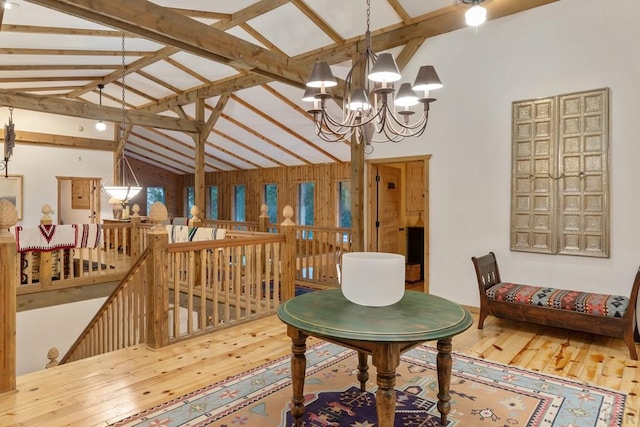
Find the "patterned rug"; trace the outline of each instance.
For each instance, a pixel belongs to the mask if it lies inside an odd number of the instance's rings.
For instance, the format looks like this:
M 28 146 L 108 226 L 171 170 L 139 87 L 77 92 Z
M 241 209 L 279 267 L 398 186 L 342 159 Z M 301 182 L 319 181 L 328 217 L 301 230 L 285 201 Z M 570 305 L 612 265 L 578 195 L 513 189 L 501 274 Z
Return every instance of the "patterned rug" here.
M 607 427 L 622 426 L 626 396 L 618 392 L 486 361 L 454 353 L 451 386 L 451 409 L 447 426 L 538 427 Z M 291 397 L 290 365 L 289 356 L 201 389 L 115 423 L 116 427 L 188 427 L 211 426 L 219 427 L 248 426 L 263 427 L 292 425 L 289 404 Z M 354 351 L 323 342 L 308 348 L 307 354 L 307 374 L 305 384 L 305 405 L 304 426 L 373 427 L 377 425 L 375 407 L 375 368 L 371 367 L 367 392 L 360 392 L 357 377 L 357 357 Z M 419 346 L 403 355 L 396 379 L 397 400 L 395 427 L 439 426 L 439 414 L 436 407 L 437 379 L 435 370 L 436 352 L 433 347 Z

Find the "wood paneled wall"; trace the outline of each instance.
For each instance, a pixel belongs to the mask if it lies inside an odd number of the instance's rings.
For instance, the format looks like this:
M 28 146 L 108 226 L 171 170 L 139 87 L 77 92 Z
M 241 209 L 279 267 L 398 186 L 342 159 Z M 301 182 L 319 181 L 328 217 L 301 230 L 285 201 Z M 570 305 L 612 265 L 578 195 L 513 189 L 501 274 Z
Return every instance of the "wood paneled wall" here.
M 176 174 L 142 161 L 128 157 L 128 160 L 139 182 L 143 187 L 143 191 L 131 201 L 130 206 L 137 203 L 141 207 L 140 215 L 147 216 L 146 205 L 147 196 L 146 187 L 165 187 L 165 204 L 167 208 L 169 217 L 185 216 L 184 209 L 184 201 L 183 192 L 182 175 Z
M 207 173 L 205 177 L 205 185 L 207 193 L 209 185 L 217 185 L 219 193 L 219 219 L 230 220 L 232 211 L 233 189 L 235 185 L 246 185 L 246 221 L 258 221 L 263 197 L 263 186 L 267 184 L 276 184 L 278 189 L 278 223 L 283 220 L 282 211 L 286 205 L 291 205 L 297 217 L 297 190 L 299 182 L 315 182 L 315 226 L 335 227 L 337 211 L 337 185 L 339 181 L 347 181 L 351 180 L 350 163 L 329 163 L 315 165 L 280 168 L 257 169 Z M 182 184 L 184 188 L 194 185 L 194 175 L 182 175 Z

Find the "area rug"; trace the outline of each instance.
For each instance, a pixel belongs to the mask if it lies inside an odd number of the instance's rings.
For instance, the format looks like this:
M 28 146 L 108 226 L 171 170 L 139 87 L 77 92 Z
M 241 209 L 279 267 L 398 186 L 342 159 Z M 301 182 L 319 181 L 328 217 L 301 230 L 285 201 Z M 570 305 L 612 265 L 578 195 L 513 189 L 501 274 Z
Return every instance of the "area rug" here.
M 511 427 L 515 426 L 548 427 L 607 427 L 622 426 L 626 396 L 622 393 L 577 382 L 490 362 L 460 354 L 453 354 L 453 370 L 451 382 L 451 408 L 447 426 L 480 426 Z M 201 389 L 115 423 L 113 427 L 194 427 L 205 426 L 226 427 L 239 426 L 264 427 L 292 425 L 289 403 L 291 398 L 290 357 L 285 357 L 255 369 Z M 304 427 L 373 427 L 377 425 L 375 407 L 375 368 L 371 367 L 366 392 L 361 392 L 357 378 L 357 357 L 355 352 L 330 343 L 320 342 L 307 350 L 307 374 L 305 384 L 305 402 Z M 422 345 L 404 354 L 396 376 L 397 401 L 395 427 L 440 426 L 440 418 L 436 407 L 438 386 L 435 366 L 437 353 L 434 348 Z

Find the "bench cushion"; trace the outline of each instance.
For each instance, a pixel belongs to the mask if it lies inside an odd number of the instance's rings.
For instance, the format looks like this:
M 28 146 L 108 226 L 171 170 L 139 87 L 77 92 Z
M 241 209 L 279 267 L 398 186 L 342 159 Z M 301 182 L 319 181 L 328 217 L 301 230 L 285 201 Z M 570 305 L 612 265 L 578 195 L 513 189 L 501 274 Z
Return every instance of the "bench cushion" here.
M 579 312 L 596 315 L 615 317 L 623 317 L 629 305 L 629 299 L 623 296 L 600 294 L 535 286 L 501 282 L 487 289 L 486 294 L 488 299 L 523 304 L 542 306 Z

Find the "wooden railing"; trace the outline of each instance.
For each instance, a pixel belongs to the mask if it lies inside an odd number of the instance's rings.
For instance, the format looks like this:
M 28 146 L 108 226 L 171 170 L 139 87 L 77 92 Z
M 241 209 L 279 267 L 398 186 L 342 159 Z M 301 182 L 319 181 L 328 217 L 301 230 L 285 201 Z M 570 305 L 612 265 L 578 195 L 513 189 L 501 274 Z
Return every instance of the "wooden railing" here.
M 146 329 L 147 321 L 146 316 L 147 292 L 146 285 L 148 281 L 146 264 L 149 257 L 150 250 L 146 249 L 127 273 L 125 277 L 103 305 L 59 363 L 69 362 L 147 342 L 146 341 Z
M 149 245 L 65 356 L 60 363 L 76 360 L 142 343 L 156 349 L 174 342 L 264 316 L 274 314 L 282 300 L 291 298 L 294 294 L 293 261 L 286 245 L 293 246 L 295 232 L 292 227 L 286 227 L 288 235 L 256 232 L 229 231 L 226 239 L 168 244 L 167 229 L 156 225 L 147 235 Z
M 142 224 L 139 217 L 133 219 L 129 222 L 102 225 L 102 238 L 98 248 L 82 248 L 60 249 L 46 252 L 36 251 L 27 251 L 19 253 L 16 258 L 17 286 L 17 295 L 22 295 L 48 291 L 116 281 L 120 280 L 147 246 L 147 234 L 152 224 Z
M 284 234 L 250 233 L 242 238 L 237 231 L 232 237 L 214 241 L 171 244 L 168 248 L 168 280 L 170 288 L 169 335 L 171 342 L 274 313 L 282 300 L 286 283 L 282 260 L 284 253 L 285 238 Z
M 351 250 L 351 231 L 346 229 L 297 226 L 290 220 L 294 211 L 285 209 L 285 221 L 280 225 L 268 224 L 268 217 L 262 215 L 257 227 L 252 224 L 243 227 L 232 221 L 211 222 L 215 227 L 228 229 L 226 238 L 219 241 L 195 242 L 168 245 L 166 228 L 159 226 L 154 228 L 133 218 L 131 222 L 104 224 L 101 246 L 95 249 L 78 248 L 48 252 L 15 254 L 15 241 L 9 234 L 2 245 L 2 251 L 14 254 L 0 259 L 3 264 L 16 267 L 1 269 L 8 278 L 0 297 L 3 325 L 10 328 L 0 328 L 0 334 L 8 343 L 0 354 L 0 361 L 8 368 L 1 372 L 7 381 L 0 381 L 0 393 L 15 389 L 15 336 L 10 330 L 15 322 L 15 295 L 31 293 L 122 280 L 118 287 L 62 360 L 70 361 L 141 343 L 156 349 L 173 342 L 274 313 L 281 302 L 294 297 L 294 282 L 311 282 L 320 286 L 337 287 L 336 267 L 341 253 Z M 15 225 L 14 219 L 8 218 L 0 228 Z M 0 217 L 7 206 L 0 201 Z M 153 219 L 158 225 L 162 221 L 157 217 Z M 23 269 L 26 279 L 23 284 Z
M 307 282 L 327 287 L 338 287 L 337 265 L 341 262 L 341 254 L 352 251 L 352 233 L 350 229 L 330 228 L 322 228 L 296 225 L 294 228 L 296 232 L 296 282 Z

